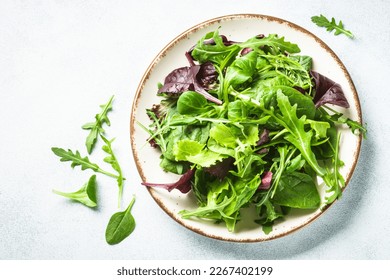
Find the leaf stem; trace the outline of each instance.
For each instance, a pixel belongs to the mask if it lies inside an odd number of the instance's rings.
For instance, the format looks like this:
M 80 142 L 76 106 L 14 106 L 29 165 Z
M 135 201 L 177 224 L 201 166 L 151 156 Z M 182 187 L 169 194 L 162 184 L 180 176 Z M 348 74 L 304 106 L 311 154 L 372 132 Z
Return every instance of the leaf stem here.
M 98 172 L 107 176 L 117 179 L 119 178 L 119 176 L 112 173 L 106 171 L 100 168 L 95 171 Z
M 126 210 L 126 211 L 130 211 L 131 210 L 133 205 L 134 205 L 135 201 L 135 195 L 133 195 L 132 199 L 127 209 Z
M 69 198 L 73 197 L 68 193 L 64 192 L 53 189 L 52 192 L 55 194 L 59 195 Z

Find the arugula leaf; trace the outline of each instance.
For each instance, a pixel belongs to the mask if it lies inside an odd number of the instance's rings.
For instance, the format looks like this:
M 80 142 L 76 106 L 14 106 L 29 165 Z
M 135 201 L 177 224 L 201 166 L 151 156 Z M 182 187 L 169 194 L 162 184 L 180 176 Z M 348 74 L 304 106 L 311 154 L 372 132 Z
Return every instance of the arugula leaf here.
M 350 119 L 344 116 L 343 114 L 336 111 L 329 107 L 325 106 L 324 107 L 335 114 L 330 115 L 328 112 L 321 108 L 320 107 L 320 111 L 325 119 L 332 122 L 336 124 L 345 124 L 350 128 L 352 132 L 358 134 L 362 134 L 363 138 L 367 138 L 367 128 L 358 122 Z
M 249 202 L 256 191 L 261 181 L 260 177 L 256 176 L 250 180 L 244 179 L 239 179 L 232 181 L 229 177 L 222 180 L 218 178 L 213 180 L 204 173 L 197 170 L 195 178 L 194 191 L 202 203 L 199 208 L 191 211 L 189 210 L 184 210 L 179 212 L 185 219 L 195 217 L 206 219 L 222 220 L 225 223 L 229 231 L 234 231 L 237 220 L 238 221 L 240 213 L 240 209 Z
M 87 206 L 92 208 L 97 206 L 96 193 L 96 175 L 92 175 L 87 183 L 84 184 L 82 188 L 75 192 L 67 193 L 56 190 L 53 190 L 53 193 L 57 194 L 62 196 L 79 202 Z
M 110 121 L 108 118 L 107 114 L 111 109 L 112 111 L 112 102 L 114 98 L 114 96 L 112 96 L 106 104 L 100 106 L 102 110 L 101 112 L 95 115 L 95 121 L 93 122 L 87 123 L 82 126 L 82 128 L 86 130 L 90 130 L 90 132 L 86 139 L 86 145 L 88 153 L 91 154 L 92 151 L 97 141 L 98 135 L 104 133 L 103 124 L 106 123 L 109 127 L 110 125 Z
M 269 36 L 265 37 L 260 36 L 256 36 L 250 39 L 245 42 L 239 44 L 242 49 L 246 48 L 250 48 L 254 49 L 259 48 L 263 46 L 267 46 L 272 48 L 271 53 L 274 54 L 281 54 L 285 52 L 287 52 L 291 54 L 294 53 L 299 53 L 300 49 L 297 44 L 292 43 L 288 42 L 285 41 L 284 37 L 280 37 L 276 34 L 270 34 Z
M 102 146 L 102 150 L 108 154 L 108 156 L 104 158 L 105 162 L 110 164 L 112 167 L 117 173 L 117 181 L 119 189 L 118 200 L 118 207 L 120 207 L 122 198 L 124 181 L 125 179 L 123 176 L 121 168 L 113 151 L 111 143 L 116 139 L 109 140 L 102 135 L 100 135 L 100 136 L 105 143 L 106 144 Z
M 254 221 L 257 223 L 261 225 L 262 225 L 262 229 L 265 234 L 269 234 L 272 230 L 273 225 L 275 221 L 284 217 L 283 213 L 278 209 L 268 200 L 266 200 L 264 204 L 257 208 L 258 214 L 260 218 Z
M 320 16 L 315 16 L 311 17 L 312 22 L 316 24 L 317 26 L 321 27 L 325 27 L 327 31 L 331 32 L 331 31 L 335 30 L 334 35 L 344 34 L 350 38 L 354 38 L 354 36 L 351 31 L 346 30 L 343 25 L 341 19 L 337 25 L 335 18 L 333 16 L 330 22 L 326 17 L 321 14 Z
M 70 161 L 71 163 L 71 167 L 73 168 L 77 166 L 81 166 L 81 170 L 91 169 L 94 171 L 117 179 L 118 177 L 117 175 L 113 174 L 102 169 L 96 164 L 91 162 L 87 156 L 83 157 L 81 156 L 79 151 L 73 152 L 72 150 L 68 149 L 68 151 L 65 150 L 61 148 L 55 147 L 52 148 L 53 153 L 61 158 L 60 161 L 63 162 Z
M 294 145 L 294 146 L 300 150 L 303 156 L 307 162 L 319 176 L 323 177 L 326 173 L 326 170 L 318 164 L 317 160 L 315 155 L 311 149 L 311 141 L 313 134 L 312 130 L 306 131 L 305 126 L 306 116 L 304 115 L 299 120 L 296 114 L 297 107 L 296 105 L 292 106 L 289 102 L 288 97 L 283 94 L 282 91 L 277 91 L 277 100 L 281 115 L 276 115 L 275 117 L 276 121 L 286 128 L 290 132 L 284 138 Z
M 261 57 L 266 59 L 272 68 L 272 70 L 267 72 L 267 76 L 271 74 L 279 81 L 282 75 L 283 82 L 287 81 L 288 83 L 287 85 L 291 87 L 299 87 L 305 90 L 311 90 L 312 84 L 311 77 L 306 68 L 307 67 L 295 59 L 290 58 L 290 57 L 283 54 L 275 55 L 265 54 L 267 55 L 261 55 Z M 281 85 L 286 85 L 285 83 Z
M 187 210 L 183 210 L 178 213 L 183 217 L 181 218 L 187 219 L 193 217 L 197 217 L 209 219 L 222 220 L 226 223 L 229 231 L 233 231 L 234 229 L 235 222 L 237 219 L 236 213 L 230 211 L 226 211 L 229 205 L 233 202 L 236 197 L 235 193 L 230 188 L 228 180 L 223 180 L 222 182 L 218 180 L 213 180 L 209 185 L 209 190 L 207 194 L 207 204 L 198 208 L 198 209 L 191 211 Z
M 135 201 L 135 197 L 134 196 L 126 210 L 122 212 L 118 212 L 112 215 L 110 219 L 106 228 L 105 236 L 107 244 L 113 245 L 117 244 L 121 242 L 126 238 L 134 231 L 136 223 L 133 216 L 131 212 L 132 207 Z
M 254 194 L 258 189 L 261 183 L 261 179 L 259 174 L 256 175 L 252 177 L 248 177 L 244 178 L 235 180 L 230 182 L 231 185 L 234 186 L 234 190 L 236 194 L 236 198 L 235 199 L 234 204 L 231 205 L 232 209 L 231 211 L 233 212 L 237 212 L 238 211 L 251 200 Z
M 223 70 L 233 60 L 240 50 L 240 46 L 233 44 L 225 44 L 223 37 L 220 36 L 218 30 L 208 33 L 200 40 L 198 42 L 191 52 L 192 57 L 201 63 L 206 63 L 204 62 L 210 61 L 220 66 L 220 69 Z
M 291 58 L 289 59 L 296 60 L 308 73 L 312 68 L 312 58 L 310 56 L 302 55 L 292 55 L 288 57 Z

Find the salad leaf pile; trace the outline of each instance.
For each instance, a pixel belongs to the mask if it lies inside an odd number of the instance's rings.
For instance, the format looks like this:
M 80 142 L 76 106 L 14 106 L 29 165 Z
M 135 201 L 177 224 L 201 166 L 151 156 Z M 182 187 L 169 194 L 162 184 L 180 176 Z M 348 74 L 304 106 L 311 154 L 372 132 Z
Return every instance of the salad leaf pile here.
M 184 210 L 180 212 L 183 218 L 198 218 L 224 222 L 229 231 L 234 231 L 237 223 L 241 218 L 241 208 L 252 206 L 257 216 L 256 222 L 263 226 L 264 232 L 269 233 L 274 222 L 288 214 L 291 208 L 306 209 L 318 209 L 322 204 L 315 180 L 320 176 L 327 186 L 325 204 L 331 203 L 341 195 L 345 182 L 339 170 L 344 164 L 339 157 L 340 134 L 337 130 L 337 125 L 348 125 L 353 133 L 365 135 L 366 129 L 356 121 L 348 119 L 327 105 L 330 104 L 348 108 L 349 104 L 339 84 L 312 70 L 312 57 L 298 54 L 300 50 L 297 44 L 289 42 L 275 34 L 255 36 L 244 42 L 231 41 L 217 30 L 204 35 L 185 55 L 190 65 L 174 69 L 159 86 L 157 93 L 163 99 L 146 111 L 152 122 L 148 127 L 141 125 L 150 135 L 148 140 L 153 147 L 161 150 L 161 166 L 165 171 L 182 175 L 177 182 L 164 183 L 142 182 L 144 186 L 164 188 L 169 191 L 176 190 L 186 193 L 194 193 L 199 207 L 194 210 Z

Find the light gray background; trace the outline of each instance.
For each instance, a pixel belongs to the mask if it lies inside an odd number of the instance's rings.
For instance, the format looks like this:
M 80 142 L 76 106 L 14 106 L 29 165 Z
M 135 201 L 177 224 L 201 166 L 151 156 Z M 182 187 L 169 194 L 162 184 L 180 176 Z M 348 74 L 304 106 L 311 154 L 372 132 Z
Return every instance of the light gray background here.
M 365 1 L 315 1 L 311 0 L 289 1 L 213 1 L 209 0 L 183 1 L 38 1 L 0 0 L 0 7 L 0 259 L 390 259 L 390 189 L 388 177 L 389 159 L 389 102 L 390 2 L 385 0 Z M 324 215 L 307 227 L 287 237 L 265 243 L 245 244 L 229 243 L 206 238 L 184 228 L 169 218 L 155 203 L 142 186 L 132 158 L 129 136 L 130 111 L 136 87 L 148 65 L 158 52 L 177 35 L 196 24 L 214 17 L 235 13 L 258 13 L 283 18 L 299 25 L 314 33 L 328 44 L 343 61 L 351 75 L 359 94 L 364 118 L 369 130 L 368 139 L 363 142 L 360 159 L 354 175 L 342 198 Z M 60 163 L 50 150 L 51 146 L 78 149 L 85 155 L 84 140 L 88 133 L 80 128 L 85 122 L 92 121 L 99 107 L 115 93 L 114 110 L 110 115 L 112 125 L 107 130 L 107 136 L 117 138 L 113 145 L 124 170 L 126 181 L 124 197 L 124 205 L 129 202 L 133 193 L 137 198 L 133 211 L 138 226 L 132 236 L 117 246 L 108 246 L 103 237 L 108 218 L 116 211 L 117 188 L 113 180 L 98 175 L 100 207 L 95 211 L 50 193 L 53 188 L 68 191 L 78 189 L 92 174 L 88 171 L 72 170 L 69 163 Z M 357 37 L 353 40 L 341 35 L 337 37 L 314 25 L 309 17 L 322 14 L 344 20 L 345 27 L 354 32 Z M 101 163 L 102 153 L 96 152 L 90 158 Z

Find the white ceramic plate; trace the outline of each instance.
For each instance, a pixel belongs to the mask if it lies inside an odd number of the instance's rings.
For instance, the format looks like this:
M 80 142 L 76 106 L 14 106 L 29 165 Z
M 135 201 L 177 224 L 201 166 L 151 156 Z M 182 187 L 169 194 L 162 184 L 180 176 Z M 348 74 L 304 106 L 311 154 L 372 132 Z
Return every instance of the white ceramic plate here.
M 130 134 L 134 158 L 140 175 L 143 181 L 164 183 L 175 182 L 180 176 L 164 172 L 160 167 L 159 151 L 145 143 L 149 135 L 138 125 L 137 121 L 146 125 L 150 123 L 145 111 L 162 100 L 156 96 L 158 82 L 163 82 L 166 75 L 176 68 L 189 65 L 184 53 L 208 32 L 213 31 L 220 27 L 220 34 L 225 34 L 230 40 L 242 41 L 261 33 L 266 35 L 274 33 L 285 37 L 286 41 L 290 41 L 299 45 L 302 54 L 308 55 L 313 58 L 313 69 L 339 83 L 342 87 L 350 105 L 349 110 L 341 110 L 345 115 L 355 120 L 361 121 L 361 112 L 358 96 L 352 81 L 346 69 L 338 57 L 325 43 L 308 31 L 290 22 L 278 18 L 262 15 L 244 14 L 219 17 L 199 24 L 179 35 L 161 51 L 151 63 L 140 83 L 136 93 L 131 114 Z M 327 208 L 321 210 L 311 211 L 294 210 L 282 221 L 275 224 L 272 231 L 269 235 L 264 234 L 260 226 L 254 223 L 249 211 L 243 214 L 244 219 L 236 224 L 236 232 L 232 233 L 228 231 L 223 223 L 218 224 L 202 220 L 182 219 L 178 213 L 181 209 L 196 209 L 195 199 L 191 192 L 185 195 L 176 190 L 170 192 L 160 189 L 148 189 L 150 193 L 158 205 L 170 216 L 182 225 L 195 232 L 213 238 L 230 241 L 243 242 L 257 242 L 273 239 L 284 236 L 297 230 L 308 224 L 321 215 Z M 345 163 L 342 173 L 348 184 L 354 170 L 360 152 L 361 137 L 355 136 L 347 129 L 343 129 L 342 134 L 340 152 L 340 157 Z M 324 194 L 320 184 L 320 193 Z

